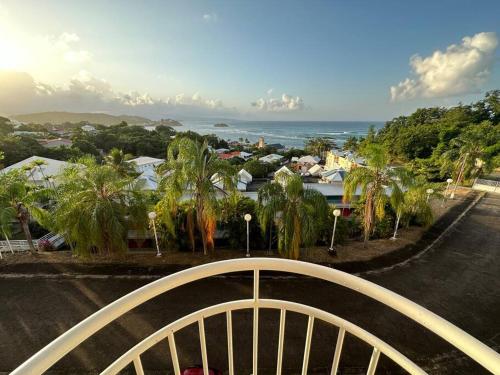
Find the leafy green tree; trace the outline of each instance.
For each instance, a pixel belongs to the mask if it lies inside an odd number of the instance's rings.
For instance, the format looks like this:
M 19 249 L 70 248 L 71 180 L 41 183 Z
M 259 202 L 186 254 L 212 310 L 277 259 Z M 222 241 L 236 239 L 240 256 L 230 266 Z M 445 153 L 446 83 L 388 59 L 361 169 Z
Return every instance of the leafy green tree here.
M 346 140 L 343 145 L 343 150 L 346 151 L 358 151 L 359 145 L 359 141 L 358 137 L 354 136 L 349 136 Z
M 274 171 L 275 170 L 274 166 L 268 163 L 264 163 L 259 161 L 260 160 L 253 159 L 248 161 L 243 165 L 243 168 L 249 172 L 254 178 L 266 178 L 269 173 Z
M 427 226 L 433 223 L 433 213 L 428 201 L 428 195 L 427 190 L 432 188 L 432 189 L 437 191 L 435 184 L 430 184 L 424 176 L 416 176 L 408 175 L 406 179 L 406 186 L 402 196 L 395 196 L 389 201 L 396 214 L 396 218 L 393 237 L 395 239 L 397 235 L 397 229 L 402 219 L 406 222 L 406 226 L 408 226 L 411 220 L 416 220 L 419 224 Z
M 488 172 L 492 170 L 494 166 L 494 157 L 500 150 L 500 126 L 493 126 L 488 120 L 480 124 L 468 126 L 460 135 L 450 141 L 450 149 L 442 154 L 442 171 L 444 175 L 451 170 L 455 181 L 455 188 L 465 180 L 478 176 L 484 171 Z
M 110 166 L 97 164 L 93 158 L 89 158 L 79 160 L 77 165 L 67 168 L 59 179 L 61 183 L 58 187 L 58 200 L 51 214 L 52 220 L 51 225 L 53 230 L 59 233 L 64 233 L 75 245 L 76 252 L 80 255 L 88 255 L 92 252 L 108 255 L 112 253 L 127 251 L 127 233 L 129 229 L 145 230 L 148 222 L 147 215 L 147 206 L 143 195 L 133 178 L 123 176 Z
M 105 163 L 116 171 L 119 175 L 124 176 L 132 176 L 136 174 L 135 170 L 134 165 L 128 162 L 127 161 L 132 159 L 132 155 L 123 153 L 125 152 L 116 148 L 113 148 L 105 158 Z
M 363 215 L 364 240 L 367 241 L 373 233 L 375 226 L 375 221 L 384 219 L 385 213 L 385 209 L 390 199 L 395 202 L 403 200 L 403 195 L 401 185 L 405 185 L 405 173 L 400 169 L 388 168 L 389 156 L 387 151 L 382 145 L 376 144 L 370 144 L 363 150 L 363 155 L 367 162 L 367 167 L 361 167 L 353 169 L 346 177 L 344 185 L 344 199 L 349 202 L 356 195 L 356 191 L 361 187 L 361 194 L 360 199 L 363 203 Z M 387 193 L 389 188 L 392 193 Z
M 307 140 L 305 144 L 305 148 L 307 152 L 309 152 L 315 156 L 319 156 L 324 160 L 325 152 L 330 150 L 336 146 L 335 142 L 332 139 L 323 137 L 312 138 Z
M 46 190 L 30 184 L 26 176 L 23 171 L 15 170 L 4 174 L 0 174 L 0 204 L 2 204 L 2 211 L 13 213 L 17 221 L 19 222 L 32 253 L 36 252 L 29 226 L 30 221 L 32 216 L 39 221 L 43 221 L 44 215 L 44 210 L 40 207 L 39 203 L 46 195 Z
M 215 153 L 209 151 L 207 142 L 200 143 L 185 137 L 175 139 L 169 146 L 166 163 L 161 168 L 167 175 L 162 179 L 161 184 L 164 195 L 159 203 L 158 207 L 167 226 L 172 226 L 170 218 L 175 214 L 180 201 L 187 197 L 187 210 L 195 213 L 198 231 L 201 235 L 204 254 L 207 254 L 209 249 L 213 249 L 214 245 L 213 237 L 215 232 L 218 214 L 220 207 L 217 196 L 224 195 L 224 189 L 228 191 L 234 190 L 236 182 L 235 169 L 226 161 L 220 160 Z M 218 184 L 223 184 L 223 190 Z
M 0 115 L 0 136 L 4 137 L 5 136 L 6 136 L 14 131 L 14 127 L 13 126 L 8 118 L 2 117 Z
M 259 218 L 262 228 L 266 228 L 273 219 L 275 213 L 278 230 L 278 250 L 283 256 L 293 259 L 299 259 L 301 245 L 309 246 L 315 243 L 324 225 L 328 220 L 328 212 L 329 208 L 325 198 L 319 191 L 304 188 L 302 180 L 299 175 L 283 176 L 285 183 L 281 184 L 269 182 L 259 190 Z

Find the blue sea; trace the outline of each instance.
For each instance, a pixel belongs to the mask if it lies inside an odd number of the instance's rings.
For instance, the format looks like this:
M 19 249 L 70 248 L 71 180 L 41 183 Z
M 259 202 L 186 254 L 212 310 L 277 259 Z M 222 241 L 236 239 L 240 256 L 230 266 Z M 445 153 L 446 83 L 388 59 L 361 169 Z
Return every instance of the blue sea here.
M 369 126 L 373 124 L 377 130 L 383 126 L 383 122 L 371 121 L 268 121 L 219 120 L 209 119 L 211 120 L 179 120 L 184 126 L 175 129 L 179 131 L 191 130 L 203 134 L 214 134 L 223 139 L 236 141 L 242 138 L 254 143 L 262 136 L 267 144 L 279 143 L 289 148 L 293 147 L 298 148 L 302 148 L 309 137 L 324 137 L 331 138 L 340 146 L 344 143 L 347 138 L 351 136 L 362 136 L 366 135 Z M 213 125 L 219 122 L 226 123 L 228 127 L 220 128 Z

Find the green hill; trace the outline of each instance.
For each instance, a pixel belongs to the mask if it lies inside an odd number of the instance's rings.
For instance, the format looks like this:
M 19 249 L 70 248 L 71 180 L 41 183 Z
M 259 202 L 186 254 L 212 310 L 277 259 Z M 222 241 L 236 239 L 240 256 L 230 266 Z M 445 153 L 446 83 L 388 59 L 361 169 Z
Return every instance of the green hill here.
M 73 123 L 77 123 L 86 121 L 92 124 L 99 124 L 107 126 L 118 124 L 123 121 L 125 121 L 131 125 L 140 125 L 152 123 L 152 121 L 144 117 L 123 115 L 117 116 L 100 113 L 83 113 L 61 112 L 43 112 L 39 113 L 25 114 L 12 116 L 13 119 L 26 123 L 34 123 L 43 124 L 47 123 L 56 124 L 60 124 L 68 122 Z

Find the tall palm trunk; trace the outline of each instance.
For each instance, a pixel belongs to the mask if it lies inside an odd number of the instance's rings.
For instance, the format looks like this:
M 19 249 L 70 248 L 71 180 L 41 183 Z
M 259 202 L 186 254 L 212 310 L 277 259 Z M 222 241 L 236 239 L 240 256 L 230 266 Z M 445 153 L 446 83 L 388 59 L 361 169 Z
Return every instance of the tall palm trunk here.
M 197 199 L 197 220 L 198 228 L 201 234 L 204 255 L 207 255 L 207 242 L 206 229 L 204 217 L 204 209 L 202 201 L 200 196 L 198 196 Z
M 35 255 L 36 251 L 32 238 L 29 227 L 29 223 L 30 217 L 29 213 L 25 206 L 21 203 L 17 203 L 17 218 L 19 222 L 24 233 L 26 239 L 28 243 L 30 250 L 31 253 Z
M 374 192 L 371 191 L 367 192 L 367 194 L 366 201 L 364 207 L 364 239 L 365 245 L 369 238 L 371 233 L 373 229 L 374 215 L 374 209 L 375 207 L 373 199 L 373 193 Z

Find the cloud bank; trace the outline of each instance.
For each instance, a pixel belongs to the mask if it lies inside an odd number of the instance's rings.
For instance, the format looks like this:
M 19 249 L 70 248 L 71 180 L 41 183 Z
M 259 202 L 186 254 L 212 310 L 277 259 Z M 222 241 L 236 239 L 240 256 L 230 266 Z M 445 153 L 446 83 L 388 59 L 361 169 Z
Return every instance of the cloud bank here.
M 412 69 L 413 78 L 407 78 L 390 88 L 391 100 L 396 101 L 422 97 L 426 98 L 454 96 L 477 92 L 489 78 L 494 61 L 494 56 L 498 43 L 497 35 L 493 32 L 483 32 L 470 37 L 464 37 L 459 45 L 454 44 L 447 47 L 446 51 L 436 51 L 430 56 L 423 58 L 417 54 L 410 58 L 410 65 Z
M 299 111 L 304 109 L 304 103 L 302 98 L 298 96 L 294 96 L 287 94 L 282 94 L 281 98 L 268 98 L 270 99 L 261 98 L 251 103 L 251 106 L 255 108 L 260 111 L 267 112 L 290 112 Z M 268 95 L 272 95 L 272 90 L 268 90 Z
M 134 91 L 123 93 L 116 91 L 108 81 L 95 77 L 86 71 L 82 71 L 70 80 L 64 88 L 36 81 L 30 74 L 24 72 L 0 71 L 0 113 L 11 115 L 25 113 L 45 111 L 94 112 L 102 112 L 114 114 L 126 114 L 147 116 L 154 119 L 170 115 L 180 116 L 187 115 L 205 116 L 222 115 L 230 115 L 236 113 L 235 109 L 225 107 L 221 100 L 204 98 L 198 93 L 191 95 L 181 93 L 173 97 L 155 98 L 148 94 Z

